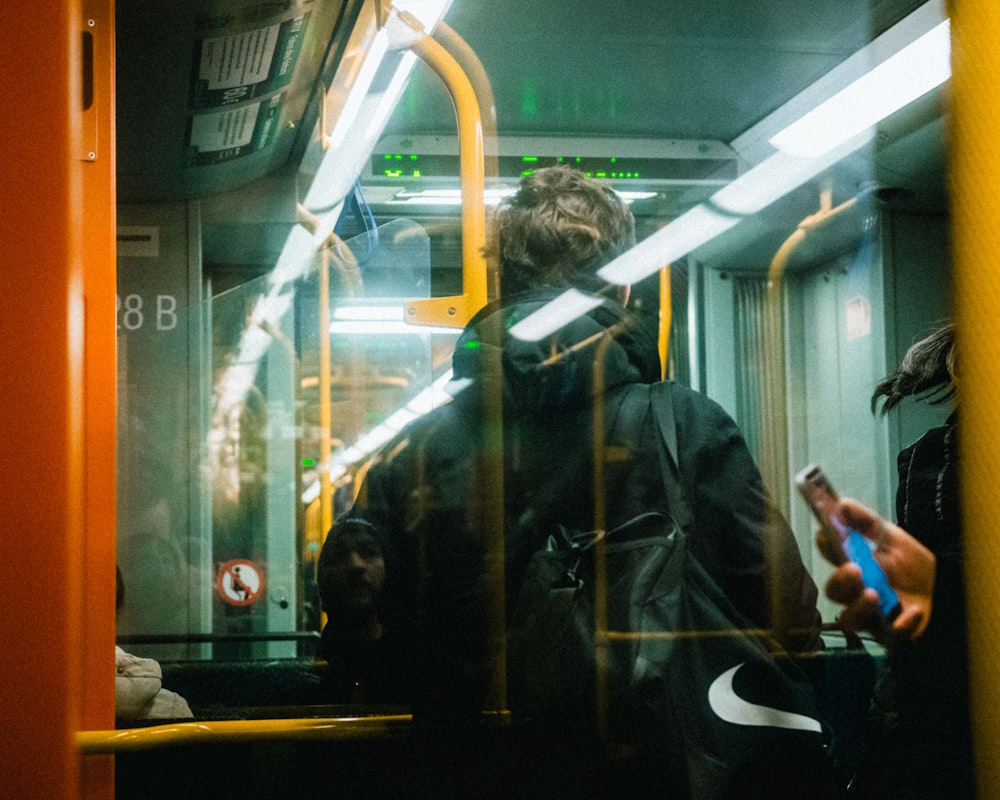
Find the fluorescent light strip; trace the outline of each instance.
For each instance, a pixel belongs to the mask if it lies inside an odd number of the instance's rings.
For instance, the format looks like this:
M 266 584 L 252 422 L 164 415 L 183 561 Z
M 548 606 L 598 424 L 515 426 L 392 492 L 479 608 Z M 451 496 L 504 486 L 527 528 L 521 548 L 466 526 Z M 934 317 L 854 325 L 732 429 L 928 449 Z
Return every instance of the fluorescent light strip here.
M 574 289 L 570 289 L 511 327 L 509 331 L 510 335 L 522 341 L 538 341 L 550 335 L 568 323 L 602 304 L 602 299 L 586 295 Z
M 741 217 L 755 214 L 837 163 L 867 143 L 873 137 L 870 129 L 862 132 L 815 158 L 802 158 L 779 151 L 710 197 L 709 203 L 725 213 Z
M 868 133 L 862 133 L 818 158 L 808 159 L 794 157 L 778 152 L 713 195 L 708 202 L 691 209 L 598 271 L 599 278 L 616 285 L 630 285 L 656 272 L 664 266 L 676 261 L 735 226 L 745 217 L 753 215 L 835 164 L 870 139 Z
M 280 324 L 284 316 L 290 308 L 293 300 L 293 294 L 289 293 L 274 295 L 259 298 L 253 310 L 253 319 L 255 323 L 271 326 L 276 329 Z
M 395 321 L 383 320 L 337 320 L 331 321 L 329 331 L 333 335 L 413 335 L 444 334 L 459 335 L 463 329 L 453 327 L 420 325 L 411 325 L 402 320 Z
M 351 466 L 367 459 L 396 435 L 407 423 L 441 405 L 450 401 L 456 391 L 450 391 L 448 385 L 453 379 L 452 370 L 447 370 L 426 389 L 419 393 L 402 408 L 379 425 L 363 435 L 355 444 L 334 456 L 330 465 L 330 480 L 335 481 L 344 475 Z M 304 489 L 301 502 L 308 504 L 319 496 L 319 481 Z
M 365 60 L 333 129 L 327 141 L 328 153 L 337 151 L 347 139 L 348 132 L 352 130 L 357 120 L 359 112 L 389 46 L 388 35 L 384 28 L 375 35 L 370 49 L 365 56 Z
M 688 211 L 599 270 L 598 274 L 603 280 L 616 285 L 630 285 L 656 272 L 663 267 L 676 261 L 738 224 L 743 218 L 756 213 L 828 168 L 858 148 L 868 137 L 863 133 L 820 158 L 804 159 L 778 153 L 746 173 L 712 196 L 709 201 Z
M 405 85 L 416 59 L 411 52 L 404 53 L 386 91 L 370 96 L 369 90 L 390 46 L 389 32 L 382 27 L 375 35 L 327 142 L 327 149 L 303 202 L 307 209 L 320 210 L 314 234 L 297 224 L 291 229 L 269 278 L 273 294 L 260 299 L 255 309 L 257 321 L 277 326 L 290 306 L 291 297 L 277 294 L 283 285 L 295 281 L 308 271 L 319 249 L 332 231 L 345 197 L 374 146 Z M 241 339 L 238 363 L 227 368 L 220 380 L 220 395 L 216 410 L 224 411 L 243 402 L 255 379 L 258 363 L 266 351 L 272 338 L 255 325 L 245 330 Z M 393 9 L 393 23 L 399 23 L 398 12 L 404 11 L 412 15 L 429 33 L 451 5 L 452 0 L 396 0 Z M 400 319 L 397 334 L 458 333 L 457 329 L 409 326 Z M 384 323 L 370 333 L 389 333 Z
M 290 231 L 275 265 L 269 276 L 270 284 L 279 285 L 294 281 L 308 270 L 317 251 L 312 234 L 301 225 L 297 224 Z
M 460 189 L 426 189 L 414 191 L 406 190 L 398 192 L 383 203 L 386 205 L 433 206 L 461 206 L 462 198 Z M 486 205 L 495 206 L 503 199 L 516 193 L 516 188 L 485 189 L 484 198 Z M 625 191 L 616 191 L 616 193 L 625 203 L 630 204 L 637 200 L 647 199 L 656 196 L 657 192 Z
M 637 200 L 648 199 L 657 196 L 657 192 L 651 191 L 615 190 L 615 193 L 624 201 L 629 204 Z
M 949 21 L 945 20 L 771 138 L 770 144 L 789 155 L 806 158 L 818 157 L 875 125 L 880 121 L 948 80 L 951 74 Z
M 617 285 L 630 285 L 691 252 L 735 225 L 744 217 L 754 214 L 821 173 L 871 140 L 873 127 L 877 122 L 946 80 L 950 70 L 947 53 L 949 28 L 947 20 L 904 47 L 873 70 L 772 138 L 770 143 L 783 148 L 714 194 L 707 203 L 694 208 L 597 272 L 604 280 Z M 866 102 L 877 111 L 864 115 L 862 123 L 845 124 L 829 116 L 831 109 L 842 108 L 843 97 L 856 106 L 867 104 L 851 88 L 858 85 L 893 94 L 892 100 Z M 930 62 L 930 69 L 924 71 L 913 68 L 914 53 Z M 823 125 L 837 131 L 835 136 L 824 136 Z M 810 147 L 810 140 L 818 142 L 823 135 L 823 143 Z M 879 85 L 881 81 L 890 81 L 886 88 Z M 889 72 L 878 72 L 884 66 Z M 800 145 L 798 135 L 805 137 Z M 874 83 L 868 80 L 874 74 Z
M 415 191 L 404 190 L 396 193 L 392 197 L 385 201 L 386 205 L 430 206 L 460 206 L 462 202 L 461 189 L 428 189 Z M 514 194 L 517 189 L 509 188 L 507 189 L 486 189 L 484 193 L 485 204 L 489 206 L 495 206 L 504 198 Z
M 386 90 L 375 94 L 369 93 L 373 80 L 394 41 L 408 26 L 399 20 L 398 11 L 406 11 L 419 20 L 425 30 L 430 31 L 450 5 L 452 0 L 403 0 L 396 4 L 388 24 L 378 30 L 328 140 L 327 150 L 304 200 L 306 209 L 327 209 L 342 201 L 357 177 L 396 105 L 417 59 L 410 51 L 403 55 Z
M 343 305 L 335 307 L 332 312 L 332 319 L 340 321 L 403 321 L 403 307 L 402 302 L 397 305 Z
M 690 210 L 600 269 L 597 276 L 610 283 L 623 286 L 630 285 L 670 264 L 739 223 L 739 218 L 719 213 L 703 203 Z

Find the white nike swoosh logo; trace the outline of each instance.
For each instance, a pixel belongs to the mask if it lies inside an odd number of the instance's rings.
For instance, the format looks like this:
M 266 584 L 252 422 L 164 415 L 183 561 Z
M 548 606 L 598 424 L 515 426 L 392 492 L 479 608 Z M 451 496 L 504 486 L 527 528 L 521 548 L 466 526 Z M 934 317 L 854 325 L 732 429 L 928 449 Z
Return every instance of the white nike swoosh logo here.
M 708 696 L 710 707 L 722 720 L 738 725 L 774 727 L 808 731 L 820 733 L 822 729 L 820 722 L 808 716 L 749 702 L 738 696 L 733 688 L 733 679 L 736 673 L 744 664 L 740 663 L 717 677 L 709 687 Z

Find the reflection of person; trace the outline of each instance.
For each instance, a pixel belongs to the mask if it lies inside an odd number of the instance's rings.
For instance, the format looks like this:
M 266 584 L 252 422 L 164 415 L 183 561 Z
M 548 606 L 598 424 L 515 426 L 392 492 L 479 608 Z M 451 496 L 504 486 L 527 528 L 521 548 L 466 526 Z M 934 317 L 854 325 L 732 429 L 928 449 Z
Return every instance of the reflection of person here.
M 177 694 L 162 688 L 162 669 L 155 660 L 136 656 L 128 653 L 116 646 L 116 669 L 115 684 L 116 718 L 122 721 L 142 719 L 176 719 L 192 717 L 192 712 L 184 698 Z M 119 610 L 124 602 L 124 583 L 120 570 L 116 569 L 117 581 L 116 605 Z
M 861 768 L 855 783 L 859 796 L 876 798 L 970 798 L 974 795 L 968 705 L 967 649 L 961 527 L 958 485 L 958 443 L 957 410 L 943 424 L 928 431 L 898 455 L 899 486 L 896 501 L 897 526 L 882 521 L 876 514 L 847 499 L 840 504 L 843 519 L 876 542 L 875 555 L 900 597 L 903 611 L 892 625 L 887 668 L 877 683 L 870 710 Z M 936 402 L 951 400 L 957 391 L 955 328 L 946 324 L 910 348 L 899 368 L 878 385 L 873 398 L 873 408 L 884 399 L 883 411 L 889 411 L 907 398 Z M 840 619 L 843 626 L 856 629 L 870 627 L 872 595 L 862 588 L 855 568 L 847 564 L 834 572 L 827 586 L 828 596 L 846 605 Z
M 385 554 L 374 527 L 363 520 L 356 519 L 335 527 L 322 552 L 318 568 L 319 591 L 328 620 L 323 631 L 318 653 L 328 664 L 321 674 L 320 687 L 313 701 L 331 704 L 408 704 L 412 699 L 411 670 L 408 663 L 409 649 L 403 645 L 401 633 L 383 618 L 381 609 L 386 570 Z

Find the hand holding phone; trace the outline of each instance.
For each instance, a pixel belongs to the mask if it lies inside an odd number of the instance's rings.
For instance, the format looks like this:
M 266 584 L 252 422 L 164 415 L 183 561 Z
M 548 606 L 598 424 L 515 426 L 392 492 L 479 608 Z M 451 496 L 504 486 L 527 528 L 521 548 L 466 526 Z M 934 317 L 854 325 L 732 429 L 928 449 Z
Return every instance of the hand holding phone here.
M 885 620 L 891 621 L 901 612 L 900 601 L 874 556 L 869 541 L 860 533 L 844 524 L 837 513 L 839 498 L 820 467 L 811 464 L 797 474 L 794 481 L 820 523 L 825 553 L 836 566 L 851 561 L 859 566 L 864 584 L 878 593 L 880 610 Z

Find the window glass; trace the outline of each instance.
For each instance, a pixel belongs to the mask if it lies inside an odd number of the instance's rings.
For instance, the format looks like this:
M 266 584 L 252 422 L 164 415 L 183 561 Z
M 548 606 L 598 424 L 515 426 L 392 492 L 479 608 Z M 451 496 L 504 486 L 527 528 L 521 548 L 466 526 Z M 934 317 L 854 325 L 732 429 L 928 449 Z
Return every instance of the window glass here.
M 562 481 L 566 525 L 614 517 L 623 489 L 607 490 L 592 479 L 594 451 L 576 447 L 593 418 L 554 415 L 524 423 L 522 452 L 513 440 L 515 407 L 560 394 L 561 383 L 502 390 L 490 368 L 519 369 L 514 355 L 483 366 L 471 388 L 453 378 L 453 363 L 489 363 L 485 335 L 462 336 L 462 327 L 504 284 L 494 259 L 482 255 L 487 214 L 516 190 L 520 178 L 552 165 L 570 166 L 615 191 L 634 216 L 638 246 L 603 265 L 599 276 L 612 287 L 629 287 L 627 335 L 646 342 L 654 360 L 635 367 L 645 381 L 663 377 L 710 398 L 735 424 L 812 583 L 827 647 L 846 647 L 833 622 L 839 609 L 820 591 L 831 569 L 814 545 L 815 522 L 795 492 L 792 476 L 809 462 L 820 462 L 839 491 L 895 517 L 898 452 L 949 416 L 949 405 L 907 404 L 885 416 L 871 413 L 872 390 L 914 343 L 951 314 L 943 138 L 949 33 L 943 3 L 909 0 L 768 6 L 730 0 L 634 3 L 628 14 L 608 3 L 541 4 L 524 1 L 448 4 L 435 38 L 469 80 L 450 98 L 435 49 L 397 47 L 399 14 L 384 28 L 373 4 L 296 1 L 253 23 L 224 12 L 194 13 L 183 23 L 156 13 L 158 33 L 124 8 L 120 17 L 118 273 L 118 559 L 126 592 L 118 616 L 119 646 L 161 663 L 165 686 L 185 695 L 196 718 L 312 715 L 325 660 L 321 633 L 329 621 L 320 594 L 320 554 L 331 526 L 360 502 L 395 508 L 394 527 L 409 534 L 420 488 L 391 473 L 447 458 L 433 448 L 411 456 L 413 420 L 441 420 L 440 448 L 474 441 L 484 454 L 473 471 L 449 477 L 449 498 L 486 551 L 520 520 L 516 481 L 530 494 Z M 477 591 L 498 592 L 513 610 L 517 591 L 488 567 L 435 574 L 435 553 L 406 539 L 414 599 L 445 586 L 460 605 Z M 482 185 L 466 160 L 480 143 L 463 138 L 469 92 L 481 102 Z M 359 575 L 381 556 L 392 588 L 392 545 L 355 532 Z M 135 97 L 154 85 L 169 102 L 145 117 Z M 492 649 L 490 702 L 507 690 Z M 476 420 L 466 416 L 462 390 L 478 393 Z M 719 560 L 753 557 L 727 540 Z M 340 705 L 387 707 L 358 694 Z M 555 346 L 544 357 L 579 365 Z M 651 457 L 642 464 L 655 480 L 660 463 Z M 413 14 L 442 10 L 413 0 Z

